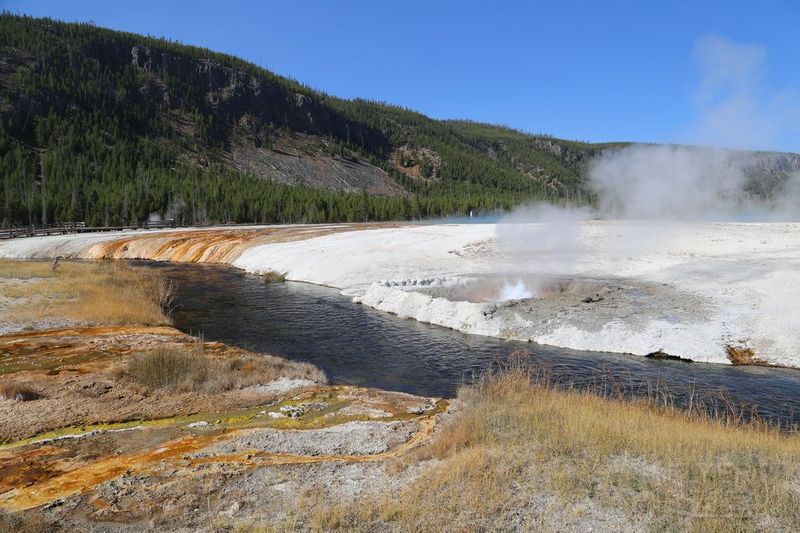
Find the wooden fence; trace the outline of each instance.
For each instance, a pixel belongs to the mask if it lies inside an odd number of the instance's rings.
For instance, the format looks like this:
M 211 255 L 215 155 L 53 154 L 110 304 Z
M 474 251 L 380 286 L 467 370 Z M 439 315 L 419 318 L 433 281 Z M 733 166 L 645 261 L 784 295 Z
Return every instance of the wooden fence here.
M 43 225 L 22 226 L 10 228 L 0 228 L 0 239 L 18 238 L 51 235 L 58 235 L 74 233 L 103 232 L 145 229 L 152 229 L 175 228 L 176 226 L 174 219 L 160 222 L 145 222 L 139 225 L 121 226 L 102 226 L 96 227 L 88 226 L 83 222 L 74 222 Z

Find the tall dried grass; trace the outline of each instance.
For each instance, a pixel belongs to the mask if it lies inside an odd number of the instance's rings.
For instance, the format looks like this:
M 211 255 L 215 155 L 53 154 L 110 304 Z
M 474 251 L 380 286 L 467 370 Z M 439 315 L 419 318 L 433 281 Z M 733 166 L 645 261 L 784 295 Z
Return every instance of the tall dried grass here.
M 22 319 L 34 319 L 61 318 L 96 324 L 126 324 L 155 325 L 168 324 L 176 288 L 158 272 L 136 268 L 121 262 L 108 261 L 94 262 L 62 262 L 56 270 L 52 269 L 49 263 L 26 261 L 0 261 L 0 294 L 21 301 L 13 310 Z
M 189 391 L 194 390 L 207 380 L 209 371 L 209 360 L 200 350 L 188 351 L 156 350 L 135 356 L 128 362 L 128 375 L 136 382 L 151 390 L 160 389 L 185 390 Z
M 430 445 L 419 452 L 417 460 L 436 459 L 432 466 L 398 494 L 370 496 L 360 501 L 335 504 L 323 499 L 310 500 L 289 519 L 317 530 L 337 529 L 364 530 L 390 528 L 412 531 L 445 530 L 469 531 L 515 529 L 617 529 L 724 531 L 738 530 L 790 530 L 800 524 L 800 437 L 763 424 L 727 416 L 714 417 L 714 410 L 696 406 L 690 411 L 662 402 L 640 399 L 629 401 L 558 387 L 548 372 L 534 366 L 515 363 L 490 373 L 458 393 L 464 408 L 446 424 Z
M 27 401 L 35 400 L 40 398 L 40 394 L 30 385 L 25 383 L 10 382 L 0 384 L 0 399 L 4 400 Z
M 197 392 L 216 393 L 269 382 L 281 377 L 310 379 L 322 383 L 327 382 L 323 372 L 310 364 L 294 362 L 266 355 L 239 355 L 234 357 L 213 355 L 204 351 L 204 344 L 200 341 L 191 347 L 159 349 L 134 355 L 129 361 L 124 375 L 151 391 L 162 390 L 169 392 Z

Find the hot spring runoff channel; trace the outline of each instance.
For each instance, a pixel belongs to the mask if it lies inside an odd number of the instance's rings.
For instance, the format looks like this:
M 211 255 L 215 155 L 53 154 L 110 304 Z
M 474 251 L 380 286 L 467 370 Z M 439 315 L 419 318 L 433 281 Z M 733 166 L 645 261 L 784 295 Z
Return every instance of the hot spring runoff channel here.
M 595 387 L 611 375 L 615 384 L 629 391 L 642 391 L 657 381 L 677 396 L 679 402 L 686 399 L 692 390 L 723 391 L 736 403 L 784 425 L 800 424 L 800 371 L 791 369 L 731 366 L 652 359 L 629 355 L 575 350 L 476 336 L 400 318 L 352 302 L 334 289 L 296 282 L 266 284 L 262 278 L 227 266 L 140 262 L 144 266 L 160 270 L 177 285 L 177 308 L 173 315 L 175 326 L 186 332 L 204 335 L 205 339 L 312 363 L 323 369 L 332 382 L 400 391 L 426 396 L 453 397 L 459 385 L 470 380 L 488 366 L 501 362 L 516 350 L 527 350 L 565 384 L 577 387 Z

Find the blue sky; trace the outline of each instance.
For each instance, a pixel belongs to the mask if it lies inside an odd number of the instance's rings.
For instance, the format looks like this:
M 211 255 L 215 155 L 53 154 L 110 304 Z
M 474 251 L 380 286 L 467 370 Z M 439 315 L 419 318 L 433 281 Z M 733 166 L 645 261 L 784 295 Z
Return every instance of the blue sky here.
M 262 2 L 76 1 L 0 0 L 0 6 L 10 11 L 67 20 L 92 21 L 98 25 L 169 38 L 237 55 L 323 91 L 343 97 L 363 97 L 399 104 L 437 118 L 466 118 L 574 139 L 594 141 L 625 140 L 652 142 L 685 142 L 800 151 L 800 1 L 737 2 L 673 1 L 534 2 L 420 1 L 266 1 Z

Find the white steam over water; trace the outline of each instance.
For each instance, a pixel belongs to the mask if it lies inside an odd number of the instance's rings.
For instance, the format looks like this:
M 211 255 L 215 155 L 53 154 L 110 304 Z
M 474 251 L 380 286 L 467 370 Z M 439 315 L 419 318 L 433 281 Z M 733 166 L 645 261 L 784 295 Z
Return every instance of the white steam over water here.
M 769 148 L 779 139 L 796 138 L 800 144 L 800 97 L 790 91 L 768 92 L 762 88 L 766 51 L 757 45 L 734 43 L 713 35 L 698 41 L 695 52 L 701 73 L 695 99 L 698 110 L 697 120 L 686 129 L 684 140 L 705 146 L 657 145 L 633 145 L 620 149 L 609 149 L 588 163 L 588 185 L 596 200 L 592 208 L 569 208 L 538 204 L 521 207 L 502 219 L 498 229 L 498 247 L 500 253 L 523 265 L 524 271 L 533 275 L 569 275 L 575 272 L 576 265 L 592 260 L 593 250 L 587 250 L 580 233 L 586 221 L 597 219 L 635 220 L 635 224 L 619 225 L 618 238 L 607 243 L 606 253 L 616 257 L 620 264 L 641 258 L 680 239 L 675 222 L 767 222 L 800 220 L 800 173 L 791 169 L 800 167 L 800 155 L 783 155 L 736 150 L 730 148 Z
M 594 216 L 643 220 L 760 221 L 796 220 L 800 214 L 800 173 L 788 174 L 775 183 L 769 197 L 757 196 L 750 189 L 758 184 L 758 178 L 751 175 L 770 162 L 769 156 L 723 149 L 680 146 L 667 146 L 634 145 L 623 149 L 606 153 L 593 160 L 589 168 L 590 187 L 597 194 L 598 204 Z

